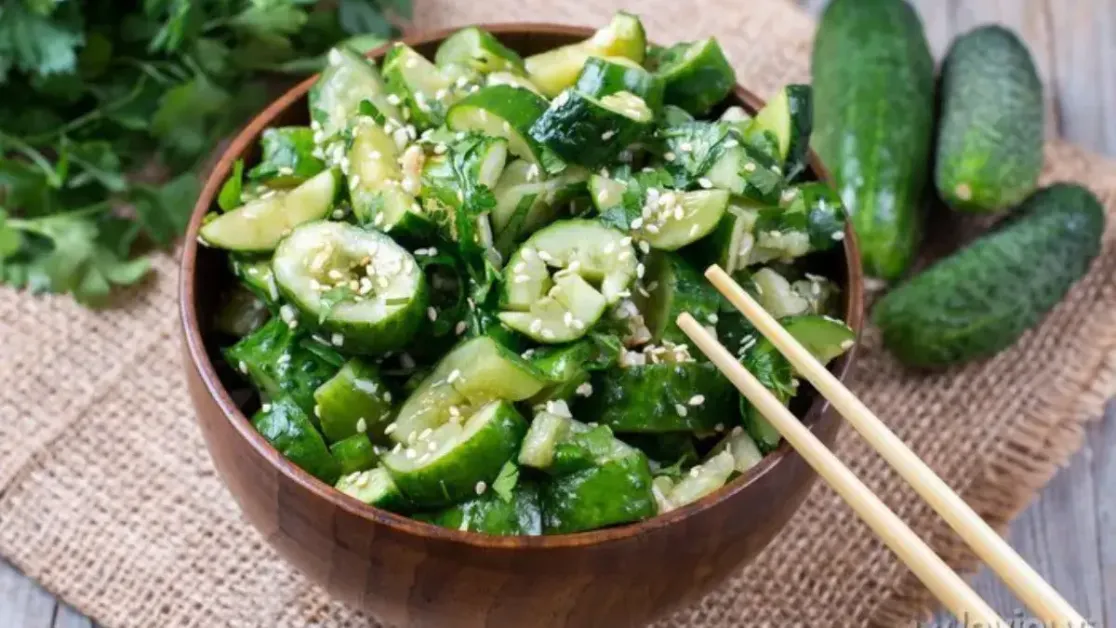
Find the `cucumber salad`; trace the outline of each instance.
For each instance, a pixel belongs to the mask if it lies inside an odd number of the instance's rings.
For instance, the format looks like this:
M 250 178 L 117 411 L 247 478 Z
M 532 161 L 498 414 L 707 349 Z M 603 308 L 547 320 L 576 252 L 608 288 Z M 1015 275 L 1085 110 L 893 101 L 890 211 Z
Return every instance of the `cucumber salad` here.
M 685 310 L 706 323 L 779 398 L 794 404 L 799 382 L 789 364 L 706 283 L 699 271 L 714 262 L 729 271 L 822 360 L 832 360 L 853 345 L 854 333 L 835 316 L 841 303 L 839 285 L 822 276 L 839 261 L 845 218 L 838 196 L 805 172 L 811 113 L 809 86 L 788 85 L 755 117 L 725 102 L 735 83 L 734 72 L 715 38 L 664 48 L 647 44 L 639 18 L 623 12 L 585 41 L 524 58 L 481 29 L 465 28 L 442 42 L 432 60 L 404 44 L 396 44 L 378 65 L 346 49 L 335 49 L 309 97 L 309 125 L 271 128 L 262 135 L 258 164 L 248 169 L 239 161 L 199 233 L 203 245 L 227 250 L 235 283 L 224 295 L 214 326 L 223 335 L 225 363 L 252 386 L 253 427 L 294 464 L 360 502 L 454 529 L 506 536 L 571 533 L 643 520 L 699 500 L 756 465 L 780 438 L 703 356 L 690 347 L 674 319 Z

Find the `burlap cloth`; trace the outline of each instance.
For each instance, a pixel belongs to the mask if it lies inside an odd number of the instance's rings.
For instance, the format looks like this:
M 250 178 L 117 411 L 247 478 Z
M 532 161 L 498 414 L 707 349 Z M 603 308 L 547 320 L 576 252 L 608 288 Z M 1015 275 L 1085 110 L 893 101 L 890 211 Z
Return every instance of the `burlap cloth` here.
M 376 623 L 331 600 L 281 561 L 243 520 L 215 474 L 195 424 L 180 372 L 175 261 L 167 256 L 156 261 L 157 276 L 147 285 L 122 296 L 118 308 L 97 314 L 76 306 L 67 298 L 34 298 L 0 289 L 0 554 L 73 606 L 107 626 L 356 626 Z M 868 330 L 851 387 L 991 523 L 1003 529 L 1081 444 L 1084 423 L 1100 414 L 1104 400 L 1116 390 L 1116 228 L 1105 234 L 1105 254 L 1052 315 L 1011 350 L 990 361 L 940 375 L 922 376 L 903 371 L 880 348 L 876 334 Z M 663 626 L 795 625 L 812 627 L 908 624 L 933 604 L 924 590 L 826 486 L 817 486 L 787 528 L 752 565 L 703 601 L 663 622 Z M 812 21 L 796 9 L 775 0 L 709 4 L 683 0 L 585 3 L 532 0 L 420 0 L 416 28 L 494 21 L 524 20 L 600 24 L 618 7 L 642 13 L 652 38 L 667 41 L 716 34 L 731 53 L 741 81 L 766 96 L 784 82 L 807 80 Z M 849 429 L 844 431 L 838 454 L 954 566 L 973 568 L 973 558 L 939 519 L 889 472 Z M 1047 178 L 1085 181 L 1116 213 L 1116 166 L 1059 142 L 1049 145 Z

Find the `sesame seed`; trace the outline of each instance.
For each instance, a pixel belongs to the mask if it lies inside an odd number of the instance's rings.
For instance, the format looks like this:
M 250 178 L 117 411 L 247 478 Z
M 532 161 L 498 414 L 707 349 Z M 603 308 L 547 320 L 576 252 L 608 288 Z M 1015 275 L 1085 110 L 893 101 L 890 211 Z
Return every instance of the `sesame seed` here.
M 553 340 L 556 336 L 554 332 L 550 329 L 543 329 L 541 332 L 542 337 L 547 340 Z
M 658 225 L 650 224 L 652 225 L 647 225 L 646 230 L 650 233 L 655 234 L 659 233 L 660 229 Z
M 321 414 L 321 410 L 320 405 L 314 405 L 313 410 L 313 415 L 316 417 L 320 418 Z
M 270 403 L 263 403 L 261 406 L 261 410 L 265 412 L 270 412 L 271 408 L 272 407 Z
M 692 144 L 688 143 L 689 142 L 684 142 L 679 145 L 679 149 L 684 152 L 691 152 L 693 149 Z
M 689 475 L 694 478 L 696 478 L 700 476 L 701 468 L 700 466 L 696 466 L 692 468 L 691 468 L 689 472 Z
M 571 324 L 576 330 L 581 331 L 586 328 L 586 324 L 582 321 L 576 318 L 571 320 Z
M 433 432 L 432 428 L 426 428 L 419 433 L 418 440 L 422 441 L 428 439 Z
M 441 155 L 447 152 L 448 148 L 445 144 L 440 143 L 435 145 L 434 150 L 434 154 Z
M 395 432 L 397 428 L 397 424 L 393 421 L 386 426 L 384 430 L 384 435 L 389 435 L 394 432 Z
M 464 334 L 467 329 L 468 325 L 465 321 L 459 321 L 455 326 L 455 334 L 460 335 Z
M 451 405 L 449 409 L 449 414 L 453 417 L 461 417 L 460 409 L 455 405 Z
M 475 491 L 477 495 L 481 495 L 485 492 L 487 488 L 487 484 L 483 481 L 479 481 L 475 486 Z
M 556 107 L 560 107 L 564 105 L 569 99 L 569 89 L 559 94 L 554 100 L 552 104 L 552 108 Z
M 849 349 L 855 344 L 853 340 L 845 340 L 840 344 L 840 348 L 843 350 L 847 350 Z
M 629 236 L 625 236 L 627 237 L 622 238 L 620 242 L 623 246 L 628 246 L 632 244 L 633 240 L 633 238 Z
M 705 401 L 705 397 L 699 394 L 691 397 L 688 402 L 688 405 L 693 406 L 698 406 L 702 405 Z
M 461 377 L 461 371 L 457 369 L 453 369 L 447 377 L 447 383 L 451 384 L 455 381 Z
M 675 409 L 677 414 L 681 417 L 687 416 L 688 412 L 687 408 L 681 404 L 675 404 Z
M 543 322 L 539 319 L 534 319 L 529 326 L 529 331 L 532 333 L 538 333 L 542 328 Z
M 427 307 L 427 316 L 430 321 L 436 321 L 438 316 L 437 310 L 433 306 Z
M 344 341 L 344 336 L 339 333 L 333 333 L 330 340 L 332 345 L 339 347 L 343 345 Z
M 438 443 L 434 441 L 430 441 L 427 447 L 430 452 L 432 452 L 436 451 L 438 447 Z
M 593 392 L 593 388 L 590 383 L 586 382 L 578 386 L 575 391 L 576 394 L 583 397 L 587 397 L 591 396 Z
M 669 162 L 671 162 L 675 161 L 677 157 L 675 153 L 673 152 L 668 152 L 664 154 L 664 159 Z
M 431 454 L 427 453 L 423 453 L 419 458 L 418 457 L 417 464 L 422 464 L 429 460 Z
M 719 320 L 719 317 L 715 314 L 710 314 L 707 318 L 707 322 L 713 325 L 717 324 Z
M 405 452 L 405 457 L 410 460 L 416 458 L 417 454 L 415 449 L 409 447 Z
M 513 280 L 514 284 L 519 284 L 524 283 L 530 280 L 530 276 L 523 274 L 515 274 Z
M 746 162 L 743 168 L 746 172 L 754 172 L 757 168 L 755 163 L 753 162 Z
M 614 136 L 615 136 L 616 132 L 612 130 L 610 130 L 605 132 L 601 135 L 601 139 L 606 141 L 610 139 Z
M 705 189 L 709 189 L 713 187 L 713 184 L 710 179 L 706 177 L 703 177 L 698 180 L 700 186 Z
M 242 359 L 238 364 L 238 369 L 241 373 L 245 373 L 245 375 L 248 371 L 248 369 L 246 364 Z
M 641 278 L 645 275 L 646 269 L 644 264 L 638 263 L 636 269 L 637 277 Z
M 358 433 L 366 433 L 367 429 L 367 423 L 365 418 L 362 417 L 358 419 L 355 428 Z
M 835 231 L 831 236 L 832 239 L 836 241 L 840 241 L 844 239 L 845 235 L 844 232 L 840 231 Z
M 631 253 L 629 250 L 625 250 L 620 252 L 618 256 L 619 261 L 624 261 L 631 257 Z
M 391 104 L 397 106 L 401 104 L 402 102 L 401 98 L 395 94 L 389 94 L 387 97 L 387 101 Z
M 638 230 L 642 227 L 644 222 L 642 218 L 638 217 L 631 222 L 630 228 L 634 230 Z

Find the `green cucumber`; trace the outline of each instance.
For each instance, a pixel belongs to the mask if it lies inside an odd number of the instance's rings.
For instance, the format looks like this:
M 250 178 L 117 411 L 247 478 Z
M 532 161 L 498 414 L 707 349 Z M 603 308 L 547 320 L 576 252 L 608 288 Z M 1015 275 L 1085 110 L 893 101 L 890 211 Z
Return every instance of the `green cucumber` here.
M 784 187 L 784 180 L 782 171 L 772 156 L 749 145 L 736 143 L 734 139 L 726 143 L 726 147 L 707 172 L 706 177 L 712 186 L 746 198 L 757 203 L 773 206 L 779 203 Z
M 499 313 L 500 320 L 509 327 L 539 342 L 548 344 L 570 342 L 584 336 L 590 327 L 604 314 L 607 304 L 604 296 L 577 273 L 561 273 L 553 277 L 553 284 L 545 294 L 539 296 L 526 311 L 504 311 Z M 512 271 L 508 276 L 512 281 L 521 276 Z
M 527 430 L 527 423 L 509 402 L 501 400 L 484 405 L 463 422 L 448 422 L 423 433 L 406 446 L 401 446 L 383 456 L 383 464 L 400 490 L 410 501 L 423 508 L 446 506 L 485 492 L 489 484 L 496 478 L 504 464 L 514 457 Z
M 338 135 L 358 113 L 362 102 L 369 101 L 383 116 L 398 123 L 403 119 L 399 109 L 389 101 L 387 88 L 375 65 L 357 53 L 344 47 L 339 47 L 330 51 L 327 56 L 327 66 L 309 92 L 309 104 L 313 128 L 319 131 L 324 139 L 330 139 Z
M 381 465 L 371 469 L 355 472 L 344 476 L 339 479 L 335 486 L 339 491 L 356 499 L 366 504 L 394 512 L 403 513 L 410 511 L 413 507 L 407 499 L 403 496 L 387 471 Z
M 1070 184 L 1055 184 L 1036 193 L 1001 227 L 941 261 L 894 290 L 877 304 L 873 320 L 881 329 L 885 346 L 905 364 L 922 367 L 942 367 L 992 355 L 1013 344 L 1025 331 L 1039 323 L 1085 273 L 1101 249 L 1101 240 L 1105 227 L 1105 212 L 1097 197 L 1083 187 Z
M 578 415 L 596 417 L 596 421 L 618 432 L 640 432 L 715 431 L 718 426 L 724 427 L 735 422 L 735 390 L 711 363 L 701 362 L 666 363 L 660 362 L 614 369 L 596 374 L 593 380 L 593 394 L 574 406 Z
M 656 478 L 655 488 L 658 493 L 656 497 L 660 514 L 693 503 L 723 487 L 735 470 L 735 460 L 730 452 L 722 452 L 712 456 L 703 463 L 694 466 L 677 482 L 671 481 L 669 485 L 659 482 L 660 478 Z
M 329 342 L 349 352 L 363 354 L 377 354 L 405 347 L 421 324 L 427 308 L 428 290 L 423 273 L 409 253 L 384 234 L 337 222 L 315 222 L 298 227 L 277 249 L 272 264 L 275 279 L 283 295 L 300 309 L 312 325 L 329 335 Z
M 735 426 L 728 435 L 717 444 L 710 452 L 710 456 L 716 455 L 727 450 L 732 456 L 736 473 L 743 474 L 763 460 L 763 455 L 755 441 L 742 426 Z
M 365 434 L 356 434 L 334 443 L 330 447 L 330 452 L 340 467 L 342 475 L 346 475 L 373 468 L 378 464 L 379 456 L 371 442 Z
M 461 343 L 446 355 L 401 406 L 390 435 L 397 442 L 406 443 L 412 436 L 454 420 L 460 421 L 471 407 L 496 399 L 519 401 L 529 398 L 538 393 L 546 383 L 546 377 L 517 354 L 504 347 L 488 336 L 480 336 Z
M 598 99 L 619 92 L 629 92 L 641 98 L 653 112 L 662 109 L 664 88 L 662 80 L 632 60 L 622 57 L 590 57 L 583 67 L 574 87 L 576 91 Z
M 776 318 L 780 318 L 803 314 L 809 310 L 809 302 L 795 290 L 789 280 L 774 269 L 765 267 L 758 270 L 752 274 L 752 279 L 757 295 L 757 299 L 767 312 Z
M 785 85 L 772 100 L 768 102 L 755 117 L 749 128 L 749 132 L 770 133 L 776 140 L 783 171 L 787 180 L 792 180 L 807 168 L 808 147 L 813 124 L 812 103 L 812 88 L 808 85 Z
M 348 154 L 349 165 L 348 188 L 354 214 L 360 225 L 373 227 L 386 233 L 416 241 L 430 237 L 434 230 L 434 225 L 415 200 L 415 196 L 419 191 L 419 173 L 424 158 L 421 147 L 410 147 L 401 155 L 394 140 L 385 129 L 370 118 L 362 115 L 353 127 L 351 143 Z M 406 173 L 400 162 L 409 168 Z
M 262 326 L 270 317 L 269 305 L 257 296 L 253 291 L 241 284 L 236 284 L 224 293 L 220 307 L 214 319 L 214 328 L 220 332 L 237 338 L 246 336 Z
M 643 451 L 651 461 L 653 471 L 679 464 L 688 466 L 699 461 L 694 435 L 687 432 L 667 432 L 648 434 L 635 433 L 623 435 L 623 441 Z
M 420 54 L 405 44 L 396 42 L 383 59 L 383 75 L 390 91 L 402 101 L 404 119 L 410 121 L 420 128 L 428 128 L 440 125 L 444 120 L 453 83 L 432 63 Z
M 591 56 L 614 57 L 624 57 L 640 64 L 644 60 L 647 44 L 645 31 L 639 19 L 633 15 L 620 11 L 613 18 L 610 24 L 598 30 L 590 39 L 554 49 L 528 57 L 524 62 L 529 77 L 547 97 L 552 98 L 573 85 L 586 62 Z
M 657 196 L 657 203 L 647 199 L 648 216 L 642 218 L 642 224 L 636 231 L 638 239 L 645 240 L 652 248 L 667 251 L 674 251 L 703 238 L 716 229 L 729 205 L 730 195 L 726 190 L 697 190 L 686 192 L 675 192 L 667 190 Z
M 493 190 L 497 205 L 490 212 L 491 225 L 495 236 L 497 250 L 506 257 L 512 253 L 516 245 L 528 236 L 552 221 L 561 211 L 560 205 L 568 201 L 584 189 L 590 174 L 585 169 L 574 166 L 569 167 L 557 175 L 544 179 L 540 167 L 525 160 L 514 160 L 506 166 Z
M 495 85 L 482 88 L 456 103 L 449 111 L 446 118 L 447 125 L 452 131 L 476 132 L 492 137 L 503 138 L 508 141 L 508 150 L 514 155 L 535 164 L 541 164 L 544 160 L 544 147 L 531 137 L 530 131 L 533 124 L 547 111 L 547 102 L 541 97 L 527 90 L 507 85 Z
M 517 459 L 518 464 L 541 470 L 545 470 L 551 468 L 558 445 L 566 440 L 572 428 L 574 422 L 568 417 L 543 411 L 536 413 L 523 440 Z
M 1027 47 L 1013 32 L 1000 26 L 990 25 L 973 30 L 954 41 L 943 65 L 942 82 L 942 114 L 938 133 L 935 180 L 939 194 L 951 207 L 964 210 L 991 211 L 1012 207 L 1023 201 L 1035 189 L 1043 162 L 1044 122 L 1043 87 Z
M 548 534 L 570 533 L 641 520 L 655 515 L 657 510 L 651 487 L 652 480 L 648 460 L 641 451 L 627 447 L 622 455 L 605 460 L 594 466 L 569 474 L 551 478 L 543 483 L 541 499 L 544 516 L 544 531 Z
M 281 397 L 271 401 L 269 406 L 255 414 L 251 421 L 254 428 L 277 450 L 287 459 L 315 477 L 330 484 L 335 483 L 341 474 L 341 469 L 307 415 L 296 402 L 288 398 Z
M 657 73 L 665 83 L 664 99 L 666 103 L 678 106 L 695 115 L 703 115 L 727 97 L 736 84 L 735 72 L 716 39 L 712 37 L 700 41 L 672 47 L 660 64 Z
M 413 518 L 451 529 L 492 535 L 513 536 L 534 536 L 542 534 L 542 514 L 538 487 L 529 481 L 520 481 L 512 491 L 510 500 L 506 500 L 489 489 L 479 496 L 438 512 L 418 514 Z
M 665 340 L 677 344 L 686 344 L 689 338 L 676 324 L 677 317 L 684 312 L 688 312 L 700 321 L 707 321 L 719 311 L 721 300 L 717 292 L 696 269 L 678 254 L 655 251 L 645 261 L 646 273 L 642 281 L 647 295 L 634 295 L 633 299 L 644 318 L 651 335 L 651 342 L 658 344 Z
M 310 127 L 298 126 L 289 126 L 265 129 L 260 140 L 262 156 L 259 163 L 248 172 L 248 178 L 254 182 L 266 184 L 270 187 L 285 188 L 293 187 L 318 174 L 326 168 L 326 164 L 314 154 L 315 149 L 314 132 Z
M 467 27 L 456 32 L 442 42 L 435 55 L 435 63 L 440 67 L 456 65 L 466 67 L 477 73 L 486 74 L 498 72 L 509 72 L 520 76 L 526 73 L 524 61 L 520 55 L 504 45 L 490 33 L 477 27 Z
M 905 2 L 894 0 L 834 0 L 824 12 L 813 49 L 814 128 L 813 145 L 835 180 L 836 187 L 850 213 L 867 275 L 886 280 L 895 280 L 909 268 L 917 252 L 921 228 L 921 206 L 930 156 L 934 117 L 934 64 L 918 14 Z
M 576 90 L 567 90 L 558 96 L 530 128 L 530 135 L 537 142 L 548 147 L 564 160 L 594 169 L 613 161 L 619 153 L 651 132 L 653 113 L 643 99 L 627 91 L 616 92 L 598 99 Z
M 328 381 L 322 384 L 314 393 L 321 430 L 328 440 L 335 442 L 360 434 L 381 443 L 387 442 L 384 431 L 392 413 L 392 396 L 381 375 L 379 367 L 360 358 L 352 358 Z
M 719 265 L 729 274 L 735 273 L 754 261 L 751 254 L 754 249 L 755 237 L 753 232 L 759 213 L 759 206 L 751 202 L 740 199 L 731 201 L 719 222 L 709 236 L 687 248 L 684 253 L 704 267 L 713 264 Z
M 591 372 L 608 369 L 615 365 L 622 347 L 615 337 L 606 335 L 597 334 L 564 346 L 540 347 L 532 350 L 530 358 L 531 362 L 548 380 L 548 385 L 530 400 L 534 405 L 549 401 L 570 401 L 575 395 L 586 396 L 592 393 L 592 387 L 588 384 Z
M 320 354 L 307 345 L 317 342 L 300 336 L 283 320 L 277 316 L 255 331 L 224 351 L 226 361 L 251 380 L 257 389 L 268 399 L 290 398 L 316 423 L 314 391 L 336 373 L 338 367 L 322 358 Z
M 537 95 L 542 96 L 542 94 L 538 87 L 532 83 L 529 79 L 523 76 L 509 72 L 495 72 L 486 76 L 485 85 L 491 86 L 498 85 L 506 85 L 521 89 L 527 90 Z
M 269 257 L 263 257 L 247 256 L 232 254 L 229 258 L 231 270 L 243 285 L 271 308 L 277 309 L 280 296 L 277 285 L 275 284 Z
M 340 172 L 332 169 L 322 172 L 290 191 L 272 191 L 259 198 L 237 208 L 219 215 L 205 223 L 199 231 L 200 240 L 207 245 L 242 252 L 269 252 L 298 225 L 324 218 L 330 214 L 341 186 Z

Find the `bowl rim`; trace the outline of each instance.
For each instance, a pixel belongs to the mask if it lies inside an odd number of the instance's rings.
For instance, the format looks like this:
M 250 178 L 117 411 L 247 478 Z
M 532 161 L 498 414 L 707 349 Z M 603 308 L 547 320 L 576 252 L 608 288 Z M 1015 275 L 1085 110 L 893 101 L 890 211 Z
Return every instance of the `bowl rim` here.
M 593 546 L 636 537 L 675 524 L 738 496 L 764 476 L 774 472 L 793 450 L 785 440 L 757 465 L 713 493 L 683 507 L 640 521 L 603 529 L 555 535 L 525 536 L 499 536 L 449 529 L 367 505 L 344 494 L 290 462 L 259 434 L 226 391 L 206 350 L 196 309 L 194 282 L 199 244 L 198 231 L 235 162 L 279 115 L 304 98 L 318 77 L 318 73 L 295 85 L 257 114 L 228 144 L 210 171 L 192 212 L 184 241 L 179 274 L 179 307 L 187 358 L 198 374 L 206 390 L 237 434 L 286 478 L 344 512 L 408 535 L 484 549 L 506 550 L 530 548 L 543 550 Z M 843 245 L 847 283 L 845 290 L 845 319 L 856 335 L 857 342 L 834 367 L 837 378 L 844 380 L 859 348 L 863 323 L 863 273 L 857 241 L 850 223 L 846 223 Z M 496 35 L 555 35 L 588 39 L 595 32 L 593 28 L 555 23 L 509 22 L 474 25 Z M 413 34 L 395 41 L 415 46 L 442 41 L 461 27 L 450 27 Z M 818 395 L 801 420 L 812 430 L 824 413 L 831 410 L 827 401 Z M 765 102 L 737 82 L 733 94 L 750 109 L 757 112 Z M 809 165 L 818 178 L 833 186 L 833 180 L 814 151 L 809 151 Z M 394 40 L 366 54 L 371 58 L 381 58 L 393 44 Z

